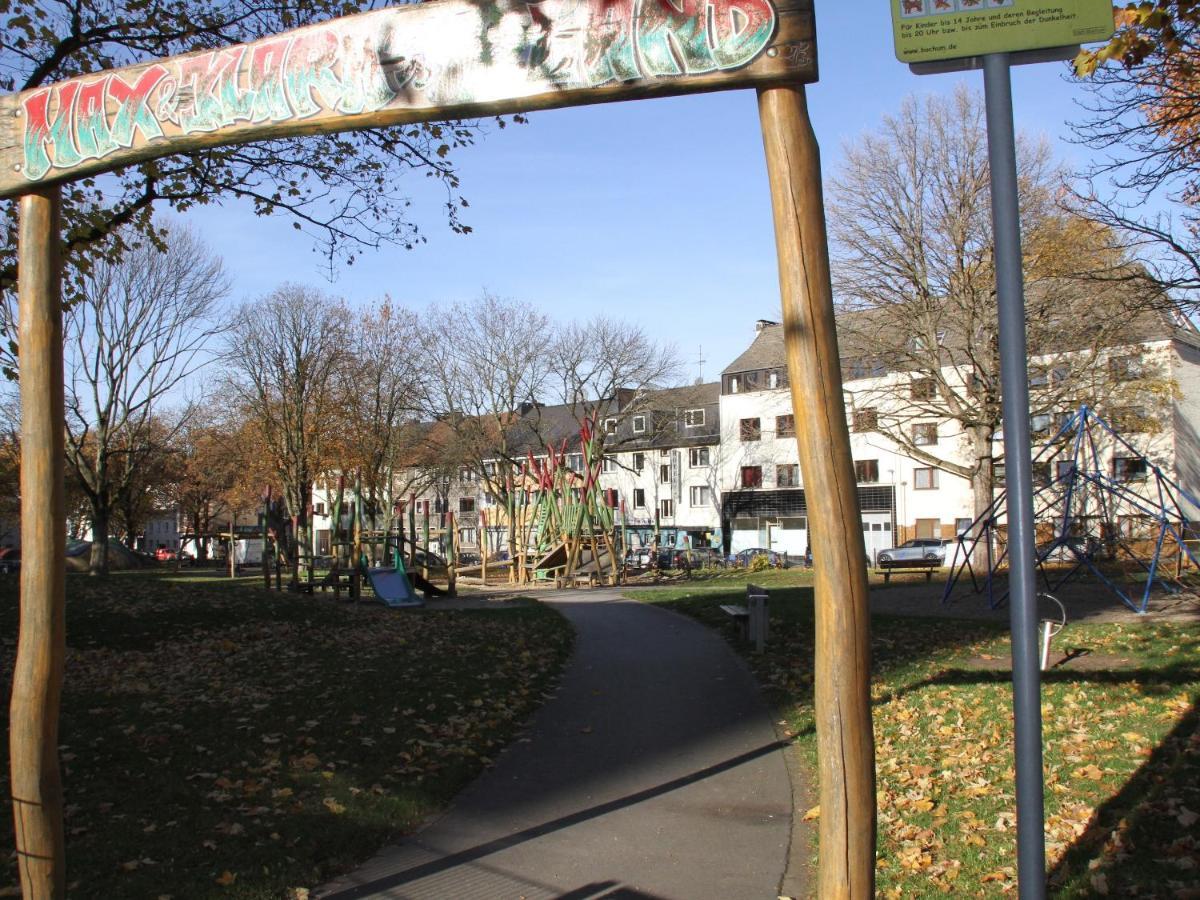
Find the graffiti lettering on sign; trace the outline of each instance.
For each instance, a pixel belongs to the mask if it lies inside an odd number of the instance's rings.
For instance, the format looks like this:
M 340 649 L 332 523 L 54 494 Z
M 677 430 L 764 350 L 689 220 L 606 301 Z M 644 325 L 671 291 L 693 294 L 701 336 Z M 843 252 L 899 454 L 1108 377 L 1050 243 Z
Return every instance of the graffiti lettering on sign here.
M 730 70 L 747 65 L 763 51 L 775 31 L 778 13 L 770 0 L 503 0 L 490 4 L 443 3 L 382 10 L 303 29 L 292 34 L 93 77 L 84 76 L 22 95 L 24 178 L 31 180 L 124 150 L 177 136 L 210 133 L 229 128 L 304 120 L 319 115 L 351 116 L 391 108 L 425 108 L 487 102 L 561 91 Z

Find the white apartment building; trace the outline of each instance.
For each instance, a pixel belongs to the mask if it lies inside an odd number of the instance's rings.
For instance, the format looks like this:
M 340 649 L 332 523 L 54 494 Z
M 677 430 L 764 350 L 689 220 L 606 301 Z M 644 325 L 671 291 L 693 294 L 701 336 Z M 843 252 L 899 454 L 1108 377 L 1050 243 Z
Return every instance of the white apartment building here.
M 719 479 L 724 527 L 728 530 L 730 553 L 756 546 L 794 554 L 807 552 L 810 534 L 793 424 L 782 328 L 775 322 L 759 321 L 753 344 L 723 371 L 721 385 L 721 432 Z M 901 446 L 875 429 L 879 415 L 906 418 L 904 408 L 924 386 L 908 372 L 850 367 L 846 371 L 844 385 L 867 556 L 913 537 L 951 537 L 966 530 L 976 514 L 970 480 L 910 456 Z M 1163 323 L 1129 330 L 1130 343 L 1106 349 L 1100 362 L 1133 378 L 1155 370 L 1162 409 L 1155 415 L 1159 428 L 1147 431 L 1148 411 L 1105 406 L 1106 398 L 1098 398 L 1099 414 L 1109 419 L 1135 452 L 1109 440 L 1099 449 L 1111 478 L 1136 484 L 1152 463 L 1194 496 L 1200 496 L 1200 336 L 1193 330 Z M 932 417 L 910 424 L 915 441 L 946 461 L 968 463 L 966 440 L 955 422 Z M 1053 435 L 1072 408 L 1032 416 L 1031 429 L 1035 452 Z M 1069 443 L 1035 466 L 1035 478 L 1046 480 L 1071 459 Z M 1030 380 L 1055 377 L 1052 369 L 1040 370 L 1035 359 Z M 998 434 L 992 456 L 1002 459 L 1003 435 Z M 996 491 L 1003 489 L 1003 466 L 996 465 Z M 962 373 L 945 368 L 940 375 L 951 382 Z

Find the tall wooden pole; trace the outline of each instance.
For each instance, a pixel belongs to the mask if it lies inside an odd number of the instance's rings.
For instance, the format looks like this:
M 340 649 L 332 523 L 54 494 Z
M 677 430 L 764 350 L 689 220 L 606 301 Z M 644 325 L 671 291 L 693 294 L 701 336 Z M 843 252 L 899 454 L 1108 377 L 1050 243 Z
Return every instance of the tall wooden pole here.
M 61 780 L 58 759 L 58 725 L 65 652 L 65 610 L 64 393 L 60 254 L 60 195 L 57 186 L 20 197 L 18 242 L 20 375 L 22 418 L 20 487 L 22 551 L 19 636 L 10 709 L 10 760 L 17 858 L 23 894 L 28 900 L 66 897 L 65 856 Z
M 819 869 L 816 895 L 824 900 L 874 897 L 875 808 L 874 753 L 870 701 L 870 654 L 867 574 L 856 483 L 846 422 L 832 298 L 818 146 L 809 119 L 803 86 L 759 89 L 759 106 L 774 215 L 782 299 L 785 343 L 808 516 L 815 525 L 813 540 L 816 641 L 814 678 L 820 785 Z

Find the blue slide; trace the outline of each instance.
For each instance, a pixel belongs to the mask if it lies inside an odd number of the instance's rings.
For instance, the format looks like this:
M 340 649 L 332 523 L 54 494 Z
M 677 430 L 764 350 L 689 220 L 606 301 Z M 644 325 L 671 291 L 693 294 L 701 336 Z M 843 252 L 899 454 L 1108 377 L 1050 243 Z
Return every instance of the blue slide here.
M 405 572 L 388 567 L 367 568 L 366 575 L 377 598 L 390 608 L 421 607 L 425 606 L 425 601 L 416 594 Z

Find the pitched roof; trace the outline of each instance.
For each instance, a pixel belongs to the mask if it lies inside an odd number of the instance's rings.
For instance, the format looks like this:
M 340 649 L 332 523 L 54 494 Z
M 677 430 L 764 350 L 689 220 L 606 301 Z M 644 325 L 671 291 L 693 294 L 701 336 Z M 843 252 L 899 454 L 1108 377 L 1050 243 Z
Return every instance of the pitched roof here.
M 782 367 L 786 365 L 786 353 L 784 345 L 783 327 L 777 323 L 762 323 L 751 345 L 722 371 L 722 375 L 733 374 L 749 371 Z

